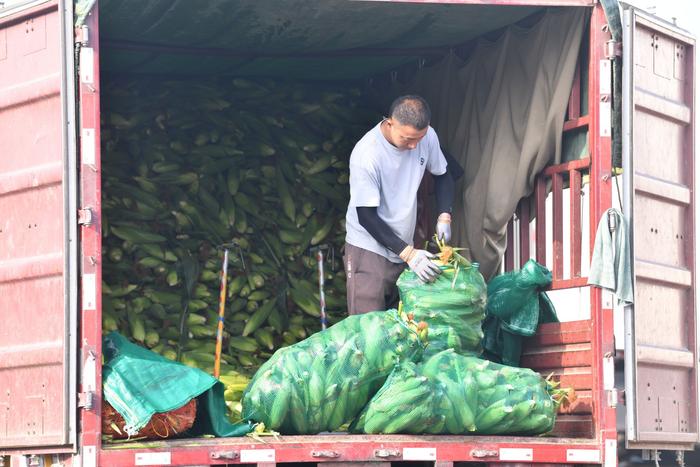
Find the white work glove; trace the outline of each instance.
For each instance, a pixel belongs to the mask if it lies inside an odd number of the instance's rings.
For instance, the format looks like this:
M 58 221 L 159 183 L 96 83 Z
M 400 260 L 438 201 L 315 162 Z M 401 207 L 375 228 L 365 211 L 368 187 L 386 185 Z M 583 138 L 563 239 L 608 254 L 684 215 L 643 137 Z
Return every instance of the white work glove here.
M 448 213 L 443 213 L 438 217 L 435 230 L 438 240 L 447 242 L 448 244 L 451 240 L 451 215 Z
M 424 282 L 433 282 L 442 271 L 438 266 L 430 260 L 436 256 L 425 250 L 418 250 L 409 245 L 399 255 L 408 265 L 413 272 Z

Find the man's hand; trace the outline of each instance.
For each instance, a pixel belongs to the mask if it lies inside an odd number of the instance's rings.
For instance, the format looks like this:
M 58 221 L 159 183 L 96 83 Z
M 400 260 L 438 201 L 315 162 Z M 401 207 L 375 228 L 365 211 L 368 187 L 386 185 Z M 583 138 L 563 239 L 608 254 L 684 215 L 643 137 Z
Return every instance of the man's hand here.
M 451 241 L 451 215 L 448 213 L 443 213 L 437 218 L 436 230 L 435 228 L 438 240 L 443 241 L 443 240 L 448 243 Z
M 409 245 L 399 255 L 409 266 L 412 271 L 424 282 L 433 282 L 442 271 L 438 266 L 430 260 L 436 256 L 425 250 L 418 250 Z

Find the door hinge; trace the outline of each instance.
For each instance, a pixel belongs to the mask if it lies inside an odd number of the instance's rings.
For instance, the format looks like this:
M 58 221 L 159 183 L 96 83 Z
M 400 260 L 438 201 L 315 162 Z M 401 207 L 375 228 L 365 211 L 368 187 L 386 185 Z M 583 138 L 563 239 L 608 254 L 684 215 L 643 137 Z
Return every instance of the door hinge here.
M 607 59 L 612 59 L 616 57 L 622 57 L 622 43 L 614 40 L 610 40 L 606 42 L 605 55 Z
M 87 207 L 78 210 L 78 224 L 88 226 L 94 223 L 94 217 L 91 208 Z
M 75 29 L 75 42 L 83 46 L 87 46 L 89 39 L 89 30 L 87 25 L 81 25 L 80 27 Z
M 91 391 L 84 392 L 78 393 L 78 407 L 87 410 L 91 410 L 94 408 L 95 392 Z

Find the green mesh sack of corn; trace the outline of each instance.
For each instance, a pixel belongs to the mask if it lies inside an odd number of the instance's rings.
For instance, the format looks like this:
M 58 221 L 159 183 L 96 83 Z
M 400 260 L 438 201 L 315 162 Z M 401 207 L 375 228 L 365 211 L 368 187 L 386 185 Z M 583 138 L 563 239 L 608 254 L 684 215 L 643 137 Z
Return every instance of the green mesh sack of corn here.
M 244 420 L 264 423 L 266 428 L 288 434 L 310 434 L 337 430 L 340 426 L 353 420 L 381 386 L 397 364 L 402 361 L 416 361 L 421 358 L 427 337 L 427 324 L 410 321 L 406 314 L 393 310 L 388 310 L 349 317 L 297 344 L 278 350 L 256 373 L 242 396 L 242 416 Z
M 532 370 L 501 365 L 474 357 L 460 355 L 449 349 L 433 356 L 420 365 L 407 361 L 398 366 L 350 427 L 350 431 L 357 433 L 458 434 L 509 434 L 534 435 L 546 433 L 553 428 L 558 407 L 564 400 L 568 401 L 568 390 L 557 389 L 558 383 L 543 378 Z
M 435 262 L 441 267 L 442 273 L 433 283 L 425 283 L 414 273 L 408 269 L 402 273 L 397 282 L 403 308 L 407 313 L 412 313 L 415 320 L 428 322 L 430 326 L 430 340 L 424 356 L 434 355 L 444 349 L 453 349 L 462 354 L 480 354 L 483 336 L 482 325 L 485 314 L 485 308 L 487 301 L 487 288 L 483 277 L 478 269 L 478 263 L 472 263 L 457 253 L 457 250 L 439 241 L 440 253 Z

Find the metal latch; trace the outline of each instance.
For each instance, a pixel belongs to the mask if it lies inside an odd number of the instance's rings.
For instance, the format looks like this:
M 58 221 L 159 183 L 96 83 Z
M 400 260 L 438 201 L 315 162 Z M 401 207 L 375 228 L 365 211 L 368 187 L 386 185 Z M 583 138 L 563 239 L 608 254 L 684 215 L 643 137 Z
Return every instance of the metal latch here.
M 471 457 L 476 458 L 498 457 L 499 456 L 499 452 L 495 450 L 481 449 L 475 449 L 470 452 Z
M 340 457 L 340 453 L 330 450 L 322 450 L 320 451 L 312 451 L 311 453 L 312 457 L 319 458 L 336 458 Z
M 78 224 L 87 226 L 93 224 L 94 220 L 93 212 L 92 212 L 91 208 L 87 207 L 78 210 Z
M 380 458 L 398 457 L 402 454 L 399 450 L 395 449 L 378 449 L 374 451 L 374 456 Z
M 78 407 L 83 408 L 87 410 L 92 410 L 94 406 L 95 394 L 92 390 L 87 392 L 82 392 L 78 394 Z
M 237 451 L 222 451 L 218 452 L 211 452 L 210 454 L 210 458 L 213 459 L 220 459 L 235 460 L 239 458 L 239 452 Z
M 612 40 L 606 41 L 605 54 L 607 59 L 612 59 L 616 57 L 620 57 L 622 54 L 622 43 Z

